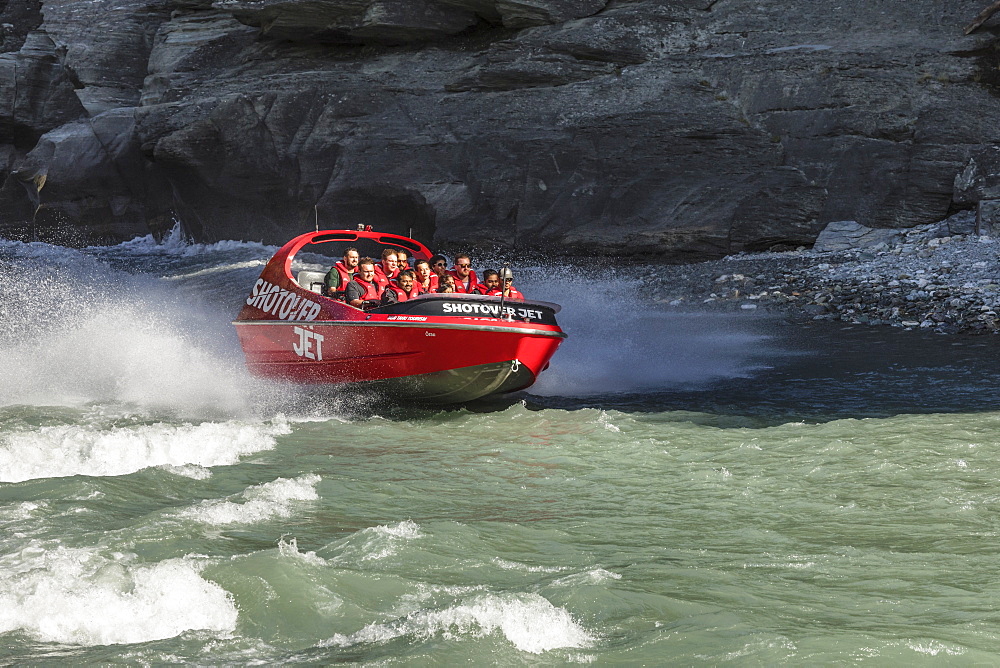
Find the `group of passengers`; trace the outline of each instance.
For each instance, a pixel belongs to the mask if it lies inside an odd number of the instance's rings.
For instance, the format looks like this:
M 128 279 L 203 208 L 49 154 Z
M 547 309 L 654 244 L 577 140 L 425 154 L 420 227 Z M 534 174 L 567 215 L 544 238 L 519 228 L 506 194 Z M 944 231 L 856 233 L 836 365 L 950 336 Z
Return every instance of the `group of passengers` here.
M 462 293 L 523 299 L 523 295 L 513 285 L 510 276 L 501 283 L 500 273 L 494 270 L 484 270 L 481 283 L 473 269 L 470 256 L 463 254 L 456 256 L 453 268 L 447 269 L 448 261 L 443 255 L 435 255 L 428 260 L 415 260 L 412 264 L 405 250 L 389 248 L 384 249 L 379 262 L 367 257 L 361 258 L 357 249 L 352 247 L 346 249 L 342 260 L 335 263 L 325 277 L 324 294 L 359 308 L 368 309 L 408 300 L 426 293 Z

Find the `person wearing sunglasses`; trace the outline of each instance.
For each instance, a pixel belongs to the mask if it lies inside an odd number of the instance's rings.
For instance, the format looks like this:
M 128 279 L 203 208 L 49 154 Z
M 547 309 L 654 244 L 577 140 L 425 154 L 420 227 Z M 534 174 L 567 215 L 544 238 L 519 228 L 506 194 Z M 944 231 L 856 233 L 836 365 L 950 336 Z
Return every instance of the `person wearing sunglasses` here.
M 454 269 L 448 273 L 454 276 L 456 292 L 461 293 L 473 293 L 478 285 L 478 279 L 476 274 L 472 267 L 471 258 L 467 255 L 461 254 L 456 256 Z
M 441 255 L 433 255 L 430 260 L 430 266 L 432 273 L 438 277 L 439 281 L 447 274 L 447 258 Z
M 400 272 L 410 269 L 409 263 L 408 252 L 402 249 L 396 249 L 397 261 L 397 270 Z

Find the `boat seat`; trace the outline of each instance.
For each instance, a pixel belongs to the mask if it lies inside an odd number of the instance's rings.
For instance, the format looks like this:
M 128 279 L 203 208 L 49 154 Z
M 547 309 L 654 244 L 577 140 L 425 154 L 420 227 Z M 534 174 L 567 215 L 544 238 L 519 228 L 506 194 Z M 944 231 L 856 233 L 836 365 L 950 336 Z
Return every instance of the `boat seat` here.
M 298 272 L 296 280 L 299 286 L 318 294 L 322 294 L 325 286 L 325 280 L 326 272 L 308 271 L 303 270 Z

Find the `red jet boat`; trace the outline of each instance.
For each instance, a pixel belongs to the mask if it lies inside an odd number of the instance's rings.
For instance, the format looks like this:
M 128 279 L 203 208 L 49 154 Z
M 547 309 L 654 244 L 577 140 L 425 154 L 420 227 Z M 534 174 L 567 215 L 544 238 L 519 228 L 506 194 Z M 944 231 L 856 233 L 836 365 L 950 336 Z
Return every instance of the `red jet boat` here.
M 279 249 L 266 265 L 234 323 L 251 373 L 259 376 L 308 384 L 361 384 L 393 398 L 413 399 L 435 403 L 455 403 L 528 388 L 544 368 L 566 335 L 555 322 L 560 306 L 545 302 L 467 294 L 430 294 L 366 311 L 322 295 L 325 272 L 302 270 L 293 275 L 293 259 L 306 246 L 364 244 L 405 249 L 414 259 L 429 259 L 432 254 L 424 245 L 405 236 L 368 231 L 328 230 L 299 235 Z

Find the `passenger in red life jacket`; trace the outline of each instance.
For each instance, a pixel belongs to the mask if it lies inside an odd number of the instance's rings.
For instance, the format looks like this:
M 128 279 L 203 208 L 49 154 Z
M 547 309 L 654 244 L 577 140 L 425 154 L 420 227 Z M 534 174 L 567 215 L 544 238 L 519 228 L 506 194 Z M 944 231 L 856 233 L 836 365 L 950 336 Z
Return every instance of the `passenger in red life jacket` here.
M 504 287 L 502 291 L 503 296 L 509 299 L 524 299 L 524 295 L 514 287 L 512 283 L 513 279 L 512 276 L 507 276 L 503 278 Z M 504 271 L 509 273 L 509 268 Z
M 408 255 L 407 251 L 400 249 L 396 250 L 397 258 L 397 268 L 399 272 L 410 268 L 408 259 Z
M 345 288 L 345 301 L 352 306 L 366 310 L 380 305 L 381 301 L 382 289 L 375 280 L 375 262 L 370 258 L 366 257 L 359 260 L 359 270 L 354 279 L 349 282 Z
M 352 278 L 358 267 L 359 259 L 359 252 L 355 247 L 350 247 L 345 250 L 342 260 L 334 264 L 324 278 L 326 296 L 337 298 L 343 298 L 343 292 L 347 284 Z
M 463 293 L 472 293 L 478 284 L 478 280 L 475 271 L 472 270 L 471 259 L 468 255 L 456 255 L 454 270 L 447 272 L 455 277 L 455 282 L 456 292 Z
M 406 301 L 420 294 L 415 284 L 413 270 L 402 270 L 398 276 L 395 282 L 389 284 L 382 294 L 381 301 L 382 305 L 386 305 Z
M 483 274 L 483 282 L 476 289 L 477 293 L 489 296 L 498 296 L 501 294 L 500 287 L 500 281 L 498 272 L 494 270 L 486 270 Z
M 449 274 L 443 277 L 437 291 L 439 293 L 456 293 L 456 288 L 454 277 Z
M 375 280 L 384 290 L 391 280 L 395 279 L 399 271 L 397 263 L 398 261 L 397 250 L 390 248 L 385 248 L 382 253 L 382 259 L 380 263 L 375 266 Z
M 447 259 L 441 255 L 433 255 L 430 260 L 430 267 L 434 275 L 438 277 L 438 282 L 440 285 L 440 279 L 444 277 L 447 273 Z
M 415 285 L 420 288 L 421 294 L 433 292 L 437 291 L 439 281 L 438 276 L 431 271 L 430 264 L 427 260 L 417 260 L 414 267 L 415 277 Z

